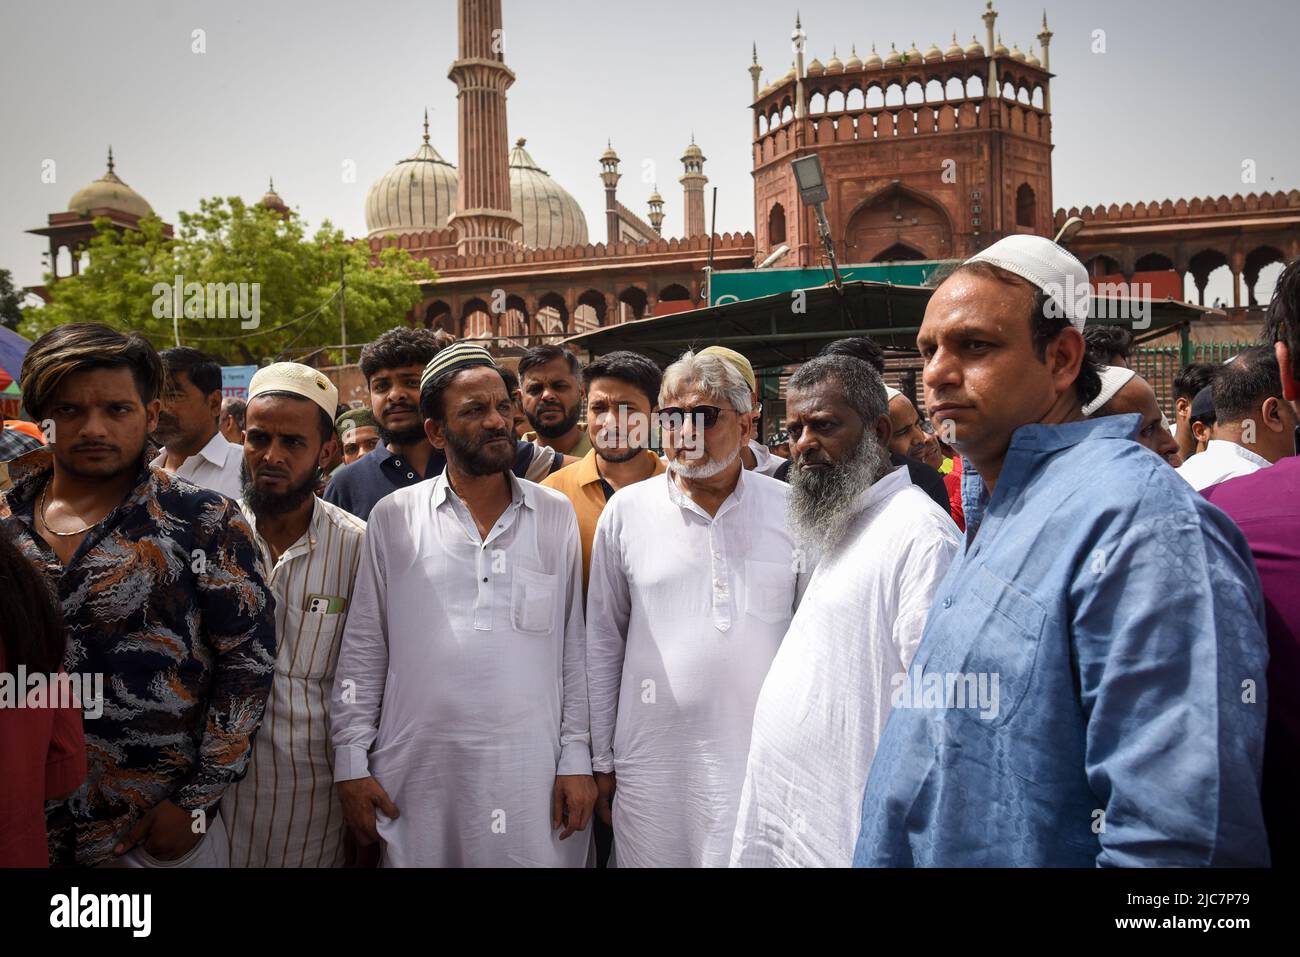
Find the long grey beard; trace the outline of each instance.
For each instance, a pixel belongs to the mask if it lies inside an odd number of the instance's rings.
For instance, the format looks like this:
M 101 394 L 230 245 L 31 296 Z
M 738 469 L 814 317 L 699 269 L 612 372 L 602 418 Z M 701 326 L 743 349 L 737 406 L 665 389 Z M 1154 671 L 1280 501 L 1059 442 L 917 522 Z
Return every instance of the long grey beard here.
M 787 510 L 788 526 L 798 545 L 805 551 L 815 556 L 830 550 L 844 532 L 856 509 L 857 500 L 862 491 L 875 483 L 890 470 L 889 452 L 869 435 L 851 456 L 829 470 L 819 474 L 801 467 L 797 460 L 792 461 L 788 476 L 790 488 Z

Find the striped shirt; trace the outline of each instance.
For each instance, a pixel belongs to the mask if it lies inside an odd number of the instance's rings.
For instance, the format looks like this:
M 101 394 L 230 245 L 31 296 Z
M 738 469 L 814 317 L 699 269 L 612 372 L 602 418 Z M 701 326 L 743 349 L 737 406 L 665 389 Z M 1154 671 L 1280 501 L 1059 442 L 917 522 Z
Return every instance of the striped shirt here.
M 343 865 L 344 820 L 333 786 L 333 755 L 330 743 L 329 697 L 366 525 L 343 509 L 317 498 L 307 533 L 275 561 L 264 538 L 255 534 L 276 604 L 277 651 L 274 681 L 261 728 L 255 740 L 247 775 L 227 792 L 222 808 L 230 844 L 231 867 L 327 867 Z M 256 533 L 256 518 L 242 499 L 239 504 Z

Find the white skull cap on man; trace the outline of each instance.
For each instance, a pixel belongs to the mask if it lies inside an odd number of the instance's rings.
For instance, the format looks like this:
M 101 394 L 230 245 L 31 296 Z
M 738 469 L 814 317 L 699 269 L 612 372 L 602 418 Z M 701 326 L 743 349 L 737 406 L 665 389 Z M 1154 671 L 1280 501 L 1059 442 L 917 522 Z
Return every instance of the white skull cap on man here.
M 885 389 L 887 397 L 887 401 L 891 401 L 895 398 L 904 395 L 901 391 L 887 385 L 886 384 Z
M 969 259 L 965 263 L 985 262 L 1013 273 L 1027 280 L 1049 296 L 1060 311 L 1081 334 L 1090 312 L 1092 295 L 1087 270 L 1077 258 L 1058 244 L 1039 236 L 1017 234 L 1005 237 Z
M 251 379 L 248 390 L 248 398 L 250 402 L 261 394 L 272 392 L 290 393 L 307 399 L 318 405 L 333 422 L 338 404 L 338 390 L 324 374 L 311 367 L 296 362 L 278 362 L 258 370 Z
M 1099 366 L 1098 370 L 1101 383 L 1101 389 L 1097 396 L 1090 402 L 1082 407 L 1082 411 L 1085 416 L 1092 416 L 1116 396 L 1123 387 L 1137 375 L 1134 370 L 1119 366 Z

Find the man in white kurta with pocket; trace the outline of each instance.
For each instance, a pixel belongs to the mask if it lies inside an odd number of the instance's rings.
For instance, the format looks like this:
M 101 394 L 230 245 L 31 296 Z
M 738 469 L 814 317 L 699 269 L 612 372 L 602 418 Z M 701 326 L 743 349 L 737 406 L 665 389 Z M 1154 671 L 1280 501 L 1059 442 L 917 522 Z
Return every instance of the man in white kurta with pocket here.
M 592 714 L 593 765 L 601 795 L 596 813 L 611 814 L 614 836 L 613 867 L 727 866 L 757 696 L 795 608 L 796 564 L 784 521 L 787 488 L 783 483 L 743 468 L 739 454 L 752 429 L 750 389 L 738 372 L 720 357 L 687 353 L 665 372 L 660 398 L 668 473 L 620 490 L 607 504 L 595 533 L 588 592 L 588 676 Z
M 787 427 L 791 440 L 789 525 L 813 572 L 759 697 L 731 859 L 733 866 L 850 867 L 859 829 L 862 794 L 875 749 L 921 637 L 936 589 L 960 546 L 959 531 L 946 513 L 910 480 L 906 466 L 891 467 L 888 444 L 893 431 L 884 384 L 869 363 L 846 356 L 821 356 L 801 366 L 787 385 Z
M 591 845 L 588 823 L 597 792 L 591 776 L 583 631 L 581 550 L 575 513 L 564 495 L 514 477 L 513 406 L 499 370 L 483 348 L 459 343 L 441 351 L 424 372 L 420 405 L 431 442 L 447 454 L 447 469 L 437 478 L 393 492 L 371 511 L 353 602 L 336 671 L 332 728 L 336 779 L 348 824 L 362 845 L 381 840 L 384 866 L 585 866 Z

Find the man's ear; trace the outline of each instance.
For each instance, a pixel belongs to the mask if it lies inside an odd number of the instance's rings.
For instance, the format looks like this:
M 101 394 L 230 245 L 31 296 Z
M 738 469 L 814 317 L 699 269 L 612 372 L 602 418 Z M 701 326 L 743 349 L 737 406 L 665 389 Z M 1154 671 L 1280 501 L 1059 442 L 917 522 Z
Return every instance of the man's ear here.
M 1282 432 L 1288 427 L 1280 411 L 1280 404 L 1283 400 L 1270 396 L 1262 403 L 1261 414 L 1265 427 L 1275 432 Z
M 207 401 L 211 414 L 219 421 L 221 417 L 220 414 L 223 398 L 221 390 L 217 390 L 207 395 Z
M 157 429 L 160 412 L 162 404 L 160 399 L 153 399 L 145 405 L 147 429 L 148 433 L 153 433 Z
M 889 444 L 893 437 L 893 427 L 892 420 L 889 415 L 886 413 L 878 417 L 874 424 L 874 433 L 880 444 L 888 451 Z
M 1293 402 L 1300 401 L 1300 386 L 1297 382 L 1289 351 L 1289 347 L 1285 342 L 1279 341 L 1275 343 L 1275 351 L 1279 365 L 1284 397 L 1288 400 Z
M 1052 351 L 1049 356 L 1050 368 L 1057 390 L 1062 393 L 1073 387 L 1081 368 L 1086 350 L 1086 343 L 1081 333 L 1072 324 L 1061 331 L 1049 347 Z
M 441 450 L 445 450 L 446 444 L 444 436 L 444 425 L 430 418 L 425 420 L 423 425 L 426 437 L 435 448 Z
M 332 458 L 339 443 L 338 435 L 334 433 L 322 446 L 318 458 L 318 468 L 324 470 Z

